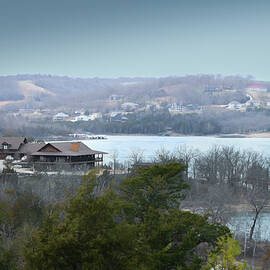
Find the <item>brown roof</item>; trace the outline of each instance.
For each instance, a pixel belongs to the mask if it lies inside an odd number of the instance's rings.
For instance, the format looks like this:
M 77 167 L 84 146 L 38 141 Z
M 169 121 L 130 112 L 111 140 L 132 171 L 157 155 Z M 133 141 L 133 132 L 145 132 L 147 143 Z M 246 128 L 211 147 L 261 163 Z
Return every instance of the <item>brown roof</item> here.
M 19 150 L 20 146 L 26 142 L 27 141 L 25 137 L 0 137 L 0 145 L 1 145 L 5 143 L 9 144 L 10 145 L 9 150 Z
M 40 143 L 40 148 L 37 150 L 31 153 L 32 156 L 80 156 L 84 155 L 103 154 L 108 154 L 105 152 L 93 150 L 81 142 L 54 142 L 52 143 L 45 144 L 41 145 Z M 60 151 L 58 152 L 59 151 L 53 152 L 49 151 L 43 151 L 46 145 L 50 145 Z
M 30 155 L 32 153 L 36 152 L 40 149 L 46 145 L 46 143 L 29 143 L 22 145 L 22 147 L 21 147 L 19 152 L 26 155 Z

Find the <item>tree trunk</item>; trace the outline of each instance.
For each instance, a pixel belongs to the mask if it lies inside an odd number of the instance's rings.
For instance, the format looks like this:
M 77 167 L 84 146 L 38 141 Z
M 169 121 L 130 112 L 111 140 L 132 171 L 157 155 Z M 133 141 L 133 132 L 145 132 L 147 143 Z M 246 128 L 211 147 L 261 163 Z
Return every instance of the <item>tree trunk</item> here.
M 251 241 L 252 240 L 255 227 L 258 216 L 259 215 L 259 211 L 256 211 L 256 212 L 253 222 L 250 232 L 249 240 Z

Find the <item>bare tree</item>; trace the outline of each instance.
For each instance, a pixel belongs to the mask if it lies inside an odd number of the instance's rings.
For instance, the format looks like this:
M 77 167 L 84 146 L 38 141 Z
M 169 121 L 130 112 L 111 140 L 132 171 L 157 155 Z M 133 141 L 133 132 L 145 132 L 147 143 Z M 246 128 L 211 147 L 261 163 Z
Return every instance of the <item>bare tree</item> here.
M 163 147 L 159 148 L 161 149 L 156 150 L 154 156 L 152 160 L 155 163 L 159 163 L 163 164 L 171 162 L 176 160 L 176 157 L 168 150 L 167 150 Z
M 195 178 L 194 172 L 194 162 L 196 158 L 200 155 L 198 150 L 191 147 L 189 147 L 186 145 L 182 145 L 175 148 L 174 152 L 176 159 L 182 161 L 186 167 L 186 179 L 188 179 L 189 175 L 192 175 L 193 173 L 193 178 Z
M 243 154 L 240 150 L 230 146 L 223 146 L 221 152 L 222 150 L 222 162 L 223 166 L 220 167 L 223 169 L 222 175 L 223 173 L 223 178 L 229 185 L 233 186 L 239 182 L 243 173 L 244 168 L 243 164 L 244 158 Z
M 114 149 L 116 150 L 113 150 L 110 156 L 110 157 L 112 161 L 113 167 L 113 171 L 114 175 L 116 174 L 116 170 L 118 167 L 118 160 L 119 154 L 118 150 Z
M 215 184 L 217 185 L 210 186 L 208 190 L 208 196 L 204 196 L 204 203 L 206 211 L 210 216 L 210 221 L 214 223 L 220 223 L 224 225 L 228 224 L 229 221 L 232 216 L 232 211 L 231 204 L 233 199 L 232 196 L 232 192 L 229 186 L 225 184 Z
M 196 167 L 197 172 L 197 176 L 205 180 L 209 183 L 218 183 L 222 181 L 221 176 L 219 168 L 222 164 L 221 156 L 222 156 L 221 148 L 218 146 L 214 146 L 214 147 L 204 154 L 200 155 L 200 157 L 196 159 L 195 165 Z
M 132 149 L 129 155 L 129 160 L 132 166 L 136 165 L 143 162 L 144 160 L 144 151 L 142 149 L 138 148 L 134 149 Z
M 269 191 L 259 186 L 256 186 L 251 189 L 246 191 L 246 197 L 249 204 L 254 212 L 254 215 L 252 224 L 250 229 L 249 238 L 250 242 L 253 238 L 253 236 L 256 224 L 259 217 L 259 216 L 270 201 Z

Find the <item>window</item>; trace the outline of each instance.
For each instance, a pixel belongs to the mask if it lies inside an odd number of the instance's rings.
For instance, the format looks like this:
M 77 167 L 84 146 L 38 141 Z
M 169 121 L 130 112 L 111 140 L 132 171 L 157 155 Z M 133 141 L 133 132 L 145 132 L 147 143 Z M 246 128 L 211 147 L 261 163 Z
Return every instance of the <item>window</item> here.
M 8 149 L 8 145 L 7 144 L 3 144 L 3 149 L 6 150 Z

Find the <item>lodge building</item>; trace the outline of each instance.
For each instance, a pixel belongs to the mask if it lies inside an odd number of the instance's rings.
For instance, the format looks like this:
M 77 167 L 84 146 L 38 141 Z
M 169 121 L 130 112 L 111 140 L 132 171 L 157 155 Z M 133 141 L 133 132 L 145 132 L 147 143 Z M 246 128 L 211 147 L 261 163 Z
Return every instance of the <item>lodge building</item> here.
M 23 163 L 24 162 L 33 165 L 35 169 L 44 168 L 49 168 L 47 169 L 58 167 L 66 168 L 69 166 L 73 168 L 75 167 L 88 168 L 98 167 L 102 166 L 103 162 L 103 155 L 107 153 L 101 151 L 97 151 L 90 148 L 82 142 L 63 142 L 41 143 L 28 143 L 26 138 L 20 137 L 0 137 L 0 159 L 5 159 L 8 155 L 15 159 L 24 159 Z

